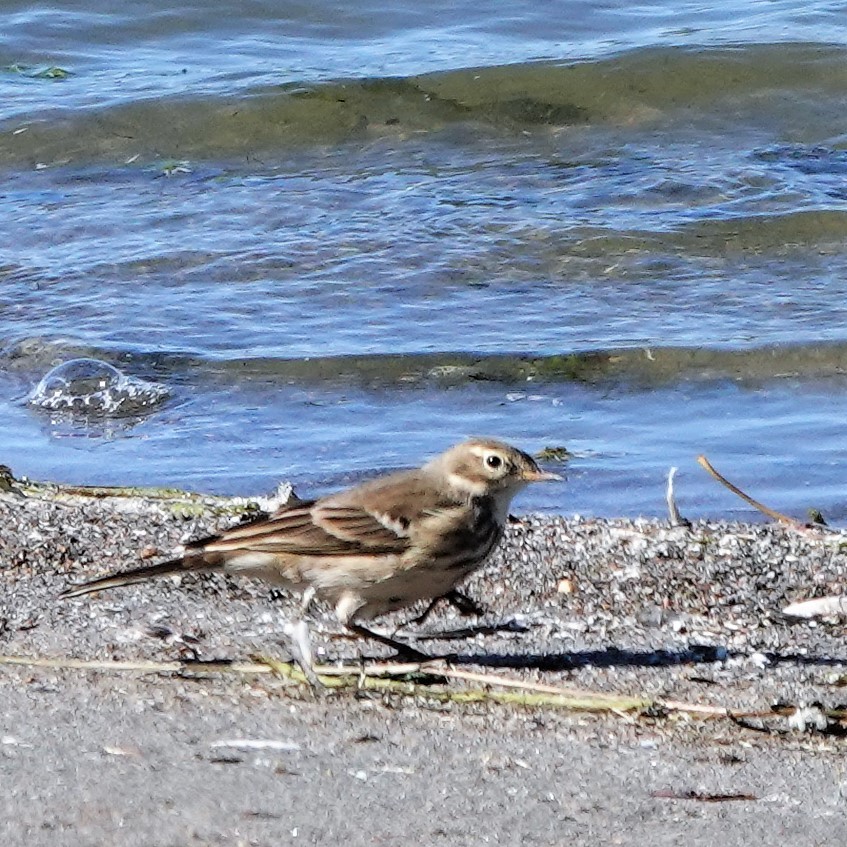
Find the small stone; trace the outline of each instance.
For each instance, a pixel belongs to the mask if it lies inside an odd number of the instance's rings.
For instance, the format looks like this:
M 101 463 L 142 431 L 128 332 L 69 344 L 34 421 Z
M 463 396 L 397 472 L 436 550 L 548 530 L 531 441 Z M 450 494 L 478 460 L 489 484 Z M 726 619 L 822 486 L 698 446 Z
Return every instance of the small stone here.
M 749 656 L 749 660 L 756 668 L 763 669 L 767 667 L 771 664 L 771 660 L 763 652 L 756 651 Z
M 569 595 L 573 593 L 575 589 L 573 580 L 570 578 L 564 578 L 559 580 L 557 587 L 557 592 L 560 594 L 565 594 Z

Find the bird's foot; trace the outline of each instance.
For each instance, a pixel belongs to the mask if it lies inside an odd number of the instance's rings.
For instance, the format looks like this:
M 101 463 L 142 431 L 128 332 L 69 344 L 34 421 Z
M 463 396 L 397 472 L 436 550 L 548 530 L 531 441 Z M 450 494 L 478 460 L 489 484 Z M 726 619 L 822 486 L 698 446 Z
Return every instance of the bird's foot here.
M 488 614 L 488 609 L 469 596 L 459 591 L 454 590 L 445 595 L 445 599 L 459 611 L 463 616 L 472 616 L 481 617 Z
M 424 663 L 441 657 L 434 657 L 418 650 L 403 642 L 355 623 L 347 623 L 348 629 L 359 637 L 378 642 L 395 650 L 398 658 L 413 662 Z
M 480 617 L 487 614 L 487 610 L 472 598 L 465 594 L 456 590 L 452 590 L 447 593 L 430 601 L 430 602 L 422 613 L 401 625 L 398 630 L 410 625 L 419 625 L 425 622 L 440 602 L 445 601 L 456 608 L 462 615 Z
M 286 624 L 284 628 L 284 632 L 288 639 L 295 661 L 300 667 L 313 691 L 323 691 L 324 687 L 314 669 L 314 663 L 308 626 L 304 620 L 300 619 Z

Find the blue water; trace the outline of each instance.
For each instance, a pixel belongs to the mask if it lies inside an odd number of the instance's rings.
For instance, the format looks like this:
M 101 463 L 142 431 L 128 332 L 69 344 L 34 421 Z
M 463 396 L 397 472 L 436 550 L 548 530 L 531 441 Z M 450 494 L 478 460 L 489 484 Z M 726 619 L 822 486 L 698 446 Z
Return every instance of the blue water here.
M 839 4 L 752 2 L 712 10 L 694 2 L 632 5 L 569 2 L 468 5 L 215 4 L 181 10 L 144 1 L 125 11 L 89 2 L 47 6 L 0 2 L 0 413 L 0 459 L 20 474 L 79 483 L 177 485 L 225 493 L 260 493 L 289 477 L 303 494 L 325 491 L 376 471 L 415 463 L 468 434 L 495 434 L 533 450 L 563 445 L 575 453 L 565 485 L 527 492 L 517 508 L 600 514 L 662 514 L 666 469 L 680 465 L 679 498 L 689 516 L 751 513 L 695 466 L 699 452 L 770 505 L 802 515 L 809 505 L 842 520 L 845 341 L 847 18 Z M 163 399 L 133 415 L 62 413 L 27 403 L 33 389 L 54 366 L 83 355 L 162 386 Z

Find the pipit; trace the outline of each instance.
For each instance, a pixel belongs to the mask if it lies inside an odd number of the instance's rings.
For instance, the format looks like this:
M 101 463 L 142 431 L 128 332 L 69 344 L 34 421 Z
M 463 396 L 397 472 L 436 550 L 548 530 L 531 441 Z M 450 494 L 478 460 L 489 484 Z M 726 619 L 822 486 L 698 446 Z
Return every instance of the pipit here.
M 312 501 L 294 500 L 267 517 L 232 528 L 218 535 L 187 543 L 183 556 L 72 586 L 60 595 L 65 598 L 144 581 L 150 578 L 193 571 L 219 572 L 258 578 L 303 593 L 302 614 L 315 597 L 331 604 L 340 623 L 356 634 L 389 645 L 402 654 L 419 660 L 429 658 L 402 643 L 366 628 L 360 623 L 426 599 L 456 596 L 455 587 L 484 563 L 501 539 L 512 498 L 530 482 L 562 479 L 558 475 L 541 470 L 531 456 L 498 440 L 474 439 L 458 444 L 417 469 L 393 473 Z M 303 623 L 291 627 L 305 664 L 311 666 L 311 655 Z

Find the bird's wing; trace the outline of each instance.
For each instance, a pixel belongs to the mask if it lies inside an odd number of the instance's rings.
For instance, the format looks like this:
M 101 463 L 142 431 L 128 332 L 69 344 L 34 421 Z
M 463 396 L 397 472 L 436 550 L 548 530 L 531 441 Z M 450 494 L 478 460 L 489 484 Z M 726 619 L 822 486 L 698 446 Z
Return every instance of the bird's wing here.
M 324 501 L 297 502 L 288 508 L 283 507 L 268 518 L 234 528 L 202 545 L 205 551 L 222 553 L 242 551 L 321 556 L 360 554 L 399 554 L 408 549 L 410 543 L 404 522 L 370 510 L 362 505 L 336 503 Z

